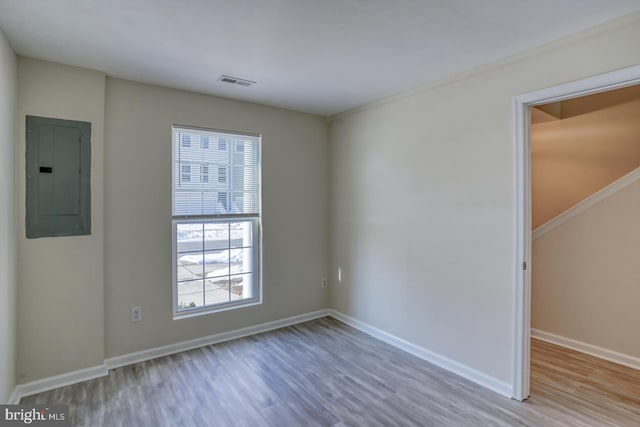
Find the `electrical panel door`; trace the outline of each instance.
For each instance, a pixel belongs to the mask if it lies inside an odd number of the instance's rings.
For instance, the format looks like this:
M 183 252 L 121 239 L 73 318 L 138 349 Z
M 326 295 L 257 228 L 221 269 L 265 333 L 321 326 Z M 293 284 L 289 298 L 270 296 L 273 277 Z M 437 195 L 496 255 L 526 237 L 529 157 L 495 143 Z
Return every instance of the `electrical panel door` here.
M 26 207 L 26 233 L 28 238 L 85 235 L 91 234 L 90 195 L 90 166 L 91 160 L 90 147 L 91 123 L 32 116 L 26 116 L 26 180 L 27 184 Z

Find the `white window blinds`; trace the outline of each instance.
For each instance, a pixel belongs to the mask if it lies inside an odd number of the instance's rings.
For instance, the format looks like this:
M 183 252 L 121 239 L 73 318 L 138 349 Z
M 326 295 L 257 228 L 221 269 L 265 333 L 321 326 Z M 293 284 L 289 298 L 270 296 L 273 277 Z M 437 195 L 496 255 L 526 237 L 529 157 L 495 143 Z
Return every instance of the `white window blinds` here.
M 260 137 L 255 135 L 246 135 L 207 130 L 195 129 L 173 126 L 173 217 L 206 216 L 228 216 L 233 215 L 258 216 L 260 207 Z M 226 179 L 208 179 L 211 166 L 218 170 L 226 170 Z M 188 180 L 184 172 L 189 170 Z M 185 145 L 183 141 L 190 141 Z

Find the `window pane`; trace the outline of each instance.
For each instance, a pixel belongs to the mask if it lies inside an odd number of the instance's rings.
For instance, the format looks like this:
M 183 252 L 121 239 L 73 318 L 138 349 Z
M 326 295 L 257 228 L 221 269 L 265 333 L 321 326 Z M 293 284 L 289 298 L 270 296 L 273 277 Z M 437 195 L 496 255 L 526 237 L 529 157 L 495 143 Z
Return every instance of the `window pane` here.
M 178 310 L 184 310 L 192 308 L 203 307 L 204 305 L 204 298 L 203 294 L 204 288 L 204 281 L 202 280 L 197 280 L 177 283 L 177 300 Z
M 250 298 L 254 298 L 252 284 L 252 273 L 247 274 L 233 275 L 230 277 L 231 281 L 231 300 L 237 300 Z
M 205 287 L 205 297 L 206 305 L 218 304 L 230 301 L 229 290 L 229 280 L 228 276 L 211 279 L 207 279 Z
M 202 279 L 204 276 L 203 252 L 197 252 L 195 253 L 190 253 L 178 254 L 177 263 L 177 280 L 182 281 L 194 279 Z
M 225 249 L 229 247 L 229 223 L 225 222 L 219 223 L 206 223 L 204 230 L 205 237 L 204 248 L 206 250 Z
M 250 221 L 243 221 L 239 222 L 230 222 L 230 233 L 231 237 L 230 242 L 230 248 L 251 247 L 253 244 L 252 233 L 253 227 L 253 223 Z
M 179 258 L 177 268 L 177 281 L 185 281 L 190 280 L 199 279 L 203 278 L 203 267 L 201 263 L 199 264 L 191 263 Z
M 179 253 L 184 252 L 203 251 L 203 223 L 183 223 L 181 224 L 177 224 L 177 234 L 176 238 L 177 244 L 177 252 Z
M 206 264 L 205 269 L 207 278 L 223 276 L 229 275 L 229 250 L 222 250 L 220 251 L 207 251 L 205 254 Z
M 239 136 L 217 131 L 209 131 L 174 127 L 173 215 L 177 216 L 222 214 L 227 212 L 234 213 L 255 214 L 259 213 L 260 178 L 259 174 L 260 152 L 260 137 L 248 135 Z M 206 170 L 202 165 L 207 165 Z
M 245 248 L 241 249 L 231 249 L 230 274 L 245 273 L 252 272 L 252 248 Z

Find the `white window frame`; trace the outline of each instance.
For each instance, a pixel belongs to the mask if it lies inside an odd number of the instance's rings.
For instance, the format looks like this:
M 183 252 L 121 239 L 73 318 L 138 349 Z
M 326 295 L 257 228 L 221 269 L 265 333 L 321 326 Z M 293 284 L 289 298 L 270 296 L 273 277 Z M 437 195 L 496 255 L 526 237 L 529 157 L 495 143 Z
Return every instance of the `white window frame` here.
M 258 159 L 257 172 L 260 185 L 258 214 L 235 214 L 231 213 L 207 215 L 172 215 L 172 308 L 174 320 L 215 313 L 245 307 L 262 304 L 262 229 L 261 218 L 262 214 L 261 157 L 261 135 L 214 129 L 180 125 L 174 124 L 171 132 L 172 166 L 172 177 L 176 174 L 176 166 L 180 167 L 180 174 L 182 170 L 182 164 L 176 165 L 176 149 L 173 137 L 173 128 L 190 129 L 199 131 L 216 132 L 254 137 L 258 137 Z M 251 222 L 252 226 L 252 297 L 239 300 L 226 302 L 190 309 L 178 310 L 178 280 L 177 263 L 178 259 L 177 244 L 177 224 L 192 223 L 219 223 L 240 222 L 244 221 Z M 173 178 L 172 180 L 172 213 L 174 200 Z M 231 193 L 226 193 L 228 198 Z M 182 143 L 181 137 L 178 143 Z M 228 199 L 228 203 L 233 202 Z

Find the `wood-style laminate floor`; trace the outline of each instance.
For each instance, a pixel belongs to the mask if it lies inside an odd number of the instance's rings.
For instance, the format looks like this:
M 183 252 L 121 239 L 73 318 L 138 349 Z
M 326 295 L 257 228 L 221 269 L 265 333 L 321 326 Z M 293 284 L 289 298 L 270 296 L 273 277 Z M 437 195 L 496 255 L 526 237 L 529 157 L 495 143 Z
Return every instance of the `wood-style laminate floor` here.
M 513 401 L 423 361 L 330 318 L 324 318 L 258 335 L 210 346 L 113 370 L 109 376 L 25 398 L 21 403 L 70 404 L 73 425 L 142 427 L 147 426 L 422 426 L 640 426 L 640 376 L 639 372 L 534 340 L 532 354 L 532 397 L 525 402 Z

